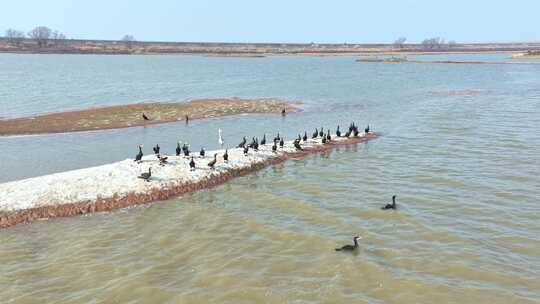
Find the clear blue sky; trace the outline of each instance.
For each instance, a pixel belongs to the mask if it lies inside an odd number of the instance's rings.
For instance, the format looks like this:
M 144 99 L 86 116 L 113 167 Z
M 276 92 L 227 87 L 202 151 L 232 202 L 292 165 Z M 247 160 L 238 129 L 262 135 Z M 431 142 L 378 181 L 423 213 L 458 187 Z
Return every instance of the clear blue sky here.
M 0 3 L 0 34 L 8 28 L 15 28 L 26 32 L 37 25 L 45 25 L 65 33 L 68 38 L 95 39 L 119 39 L 125 34 L 133 34 L 137 40 L 174 41 L 257 42 L 313 42 L 348 43 L 390 42 L 401 36 L 408 37 L 409 42 L 419 42 L 425 38 L 437 36 L 460 42 L 495 42 L 540 41 L 540 0 L 359 0 L 335 0 L 331 1 L 313 0 L 165 0 L 5 0 Z

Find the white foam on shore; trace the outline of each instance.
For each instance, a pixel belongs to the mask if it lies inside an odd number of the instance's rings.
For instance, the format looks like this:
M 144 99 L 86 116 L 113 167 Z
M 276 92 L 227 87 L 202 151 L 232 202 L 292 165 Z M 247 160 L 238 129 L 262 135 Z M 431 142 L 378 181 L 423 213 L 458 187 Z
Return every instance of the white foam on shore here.
M 110 164 L 48 175 L 0 184 L 0 212 L 9 212 L 47 206 L 57 206 L 65 204 L 99 200 L 116 196 L 122 197 L 130 193 L 149 193 L 152 189 L 167 188 L 189 183 L 193 183 L 236 169 L 247 168 L 255 164 L 296 151 L 292 141 L 287 141 L 283 148 L 278 148 L 277 154 L 271 151 L 272 143 L 259 147 L 258 153 L 250 149 L 248 156 L 243 156 L 243 148 L 233 148 L 228 150 L 229 162 L 225 163 L 222 157 L 225 150 L 207 151 L 204 158 L 198 157 L 198 150 L 194 154 L 197 167 L 195 171 L 190 171 L 189 164 L 191 157 L 187 158 L 183 156 L 168 156 L 168 164 L 160 166 L 156 155 L 145 155 L 141 164 L 136 163 L 132 158 Z M 301 142 L 302 147 L 307 148 L 322 145 L 320 137 L 316 139 L 310 139 L 306 142 Z M 153 168 L 151 182 L 147 182 L 137 177 L 143 172 L 147 172 L 149 167 Z M 218 153 L 215 170 L 211 170 L 207 164 L 213 159 L 214 153 Z M 335 142 L 347 140 L 347 138 L 332 137 Z

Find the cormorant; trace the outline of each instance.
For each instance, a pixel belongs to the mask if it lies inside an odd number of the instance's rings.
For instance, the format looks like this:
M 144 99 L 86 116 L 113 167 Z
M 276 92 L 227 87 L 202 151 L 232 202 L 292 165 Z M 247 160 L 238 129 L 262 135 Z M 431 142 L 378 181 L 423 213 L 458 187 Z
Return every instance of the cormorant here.
M 322 139 L 322 144 L 326 144 L 327 142 L 326 136 L 323 136 Z
M 142 113 L 142 116 L 145 121 L 149 121 L 150 119 L 144 114 L 146 113 Z
M 143 155 L 142 149 L 143 145 L 139 145 L 139 152 L 136 156 L 134 161 L 139 162 L 141 162 Z
M 208 163 L 208 165 L 212 170 L 216 169 L 214 167 L 217 161 L 217 153 L 214 154 L 214 159 Z
M 201 147 L 200 153 L 199 153 L 201 157 L 204 157 L 205 156 L 205 152 L 204 147 Z
M 383 210 L 388 210 L 393 209 L 391 210 L 396 210 L 397 208 L 395 200 L 396 199 L 396 195 L 393 195 L 392 200 L 392 204 L 388 204 L 381 208 Z
M 307 131 L 305 131 L 305 133 L 303 137 L 303 141 L 306 142 L 308 138 L 307 135 Z
M 365 129 L 365 132 L 366 134 L 370 132 L 370 128 L 369 123 Z
M 274 141 L 280 141 L 281 137 L 280 139 L 280 135 L 278 131 L 276 138 L 275 136 Z
M 148 182 L 151 176 L 151 167 L 149 167 L 147 172 L 142 173 L 138 178 L 143 179 Z
M 228 156 L 229 158 L 228 151 L 226 148 L 224 155 L 223 156 L 224 162 L 228 162 Z
M 185 157 L 189 157 L 190 153 L 189 149 L 186 147 L 187 148 L 182 151 L 184 151 L 184 155 Z
M 277 146 L 276 142 L 278 141 L 274 141 L 272 148 L 272 150 L 275 154 L 277 151 Z
M 359 132 L 357 127 L 356 126 L 353 130 L 353 136 L 356 137 L 358 136 Z
M 345 134 L 345 137 L 349 138 L 351 133 L 350 129 L 349 132 L 348 130 Z
M 353 238 L 354 244 L 355 245 L 345 245 L 340 248 L 335 248 L 336 251 L 353 251 L 357 250 L 358 246 L 358 244 L 357 240 L 362 238 L 360 236 L 356 236 Z
M 167 156 L 163 156 L 163 158 L 161 155 L 157 154 L 158 160 L 159 158 L 160 165 L 164 166 L 167 162 L 168 157 Z
M 336 135 L 337 137 L 341 137 L 341 133 L 339 125 L 337 126 Z
M 253 147 L 254 151 L 258 151 L 259 145 L 258 139 L 255 139 L 255 141 L 253 145 Z
M 244 148 L 245 145 L 247 141 L 245 136 L 244 135 L 243 140 L 238 146 L 238 148 Z
M 248 146 L 244 146 L 243 152 L 246 157 L 248 155 L 249 147 Z
M 300 141 L 296 140 L 294 141 L 294 145 L 297 151 L 303 151 L 303 149 L 300 145 Z
M 181 154 L 182 150 L 180 146 L 180 142 L 177 143 L 176 152 L 176 156 L 179 156 Z
M 195 163 L 194 158 L 192 155 L 191 160 L 189 164 L 191 172 L 192 171 L 196 170 L 195 169 Z
M 153 150 L 155 154 L 159 154 L 160 152 L 160 148 L 158 144 L 157 143 L 155 147 L 153 147 Z
M 266 143 L 266 134 L 264 134 L 262 139 L 260 143 L 261 145 L 265 145 Z
M 321 127 L 320 131 L 319 132 L 319 136 L 322 136 L 320 137 L 324 136 L 323 128 Z
M 330 129 L 329 131 L 328 129 L 328 132 L 326 136 L 327 137 L 327 141 L 331 141 Z
M 281 112 L 282 116 L 285 116 L 286 114 L 286 110 L 284 107 Z
M 312 139 L 316 139 L 318 136 L 318 132 L 319 134 L 317 127 L 315 131 L 312 135 Z
M 279 146 L 280 144 L 280 148 L 283 148 L 284 144 L 284 141 L 283 137 L 280 139 Z
M 189 117 L 186 113 L 185 117 L 186 125 L 189 121 Z

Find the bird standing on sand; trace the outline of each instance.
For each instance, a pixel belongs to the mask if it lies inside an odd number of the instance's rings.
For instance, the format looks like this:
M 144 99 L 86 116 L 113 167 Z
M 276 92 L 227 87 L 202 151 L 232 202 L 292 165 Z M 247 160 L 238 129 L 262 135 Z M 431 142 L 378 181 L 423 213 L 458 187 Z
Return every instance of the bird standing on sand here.
M 224 143 L 224 142 L 222 138 L 222 130 L 220 129 L 218 129 L 218 141 L 221 147 L 223 147 Z
M 281 137 L 280 139 L 280 135 L 278 131 L 276 138 L 275 136 L 274 141 L 280 141 Z
M 322 126 L 319 132 L 319 136 L 322 136 L 320 137 L 324 136 L 323 128 Z
M 337 137 L 341 137 L 341 133 L 339 125 L 337 126 L 336 135 Z
M 226 162 L 227 164 L 229 156 L 228 154 L 228 150 L 226 149 L 224 154 L 223 156 L 224 162 Z
M 199 153 L 201 157 L 203 157 L 204 159 L 205 153 L 204 147 L 201 147 L 200 153 Z
M 359 248 L 357 240 L 362 238 L 360 236 L 356 236 L 353 238 L 354 244 L 355 245 L 345 245 L 340 248 L 335 248 L 335 251 L 346 251 L 350 252 L 355 251 Z
M 249 146 L 244 146 L 243 152 L 245 156 L 247 156 L 249 151 Z
M 253 146 L 254 151 L 258 152 L 259 145 L 258 138 L 256 138 L 254 143 Z
M 182 150 L 183 150 L 184 154 L 185 157 L 189 157 L 190 153 L 189 146 L 187 143 L 184 143 Z
M 263 147 L 266 143 L 266 134 L 264 134 L 262 139 L 260 143 L 260 145 L 263 145 Z
M 208 163 L 208 166 L 213 170 L 215 169 L 215 165 L 217 161 L 217 153 L 214 154 L 214 159 Z
M 277 151 L 277 146 L 276 142 L 278 141 L 274 141 L 272 148 L 272 152 L 276 153 Z
M 331 139 L 330 130 L 328 130 L 327 136 L 326 134 L 327 140 L 328 142 L 332 140 Z
M 392 204 L 388 204 L 381 208 L 383 210 L 396 210 L 397 208 L 395 198 L 396 200 L 396 195 L 393 195 L 392 200 Z
M 134 161 L 138 162 L 140 163 L 142 159 L 143 155 L 142 149 L 143 145 L 139 145 L 139 152 L 136 156 Z
M 318 132 L 319 134 L 317 127 L 315 131 L 312 135 L 312 139 L 316 139 L 318 136 Z
M 182 150 L 180 146 L 180 142 L 177 143 L 176 152 L 176 156 L 179 156 L 181 154 Z
M 294 145 L 297 151 L 303 151 L 303 149 L 300 144 L 300 141 L 299 140 L 295 140 L 294 143 Z
M 304 142 L 306 142 L 308 138 L 307 133 L 307 131 L 305 131 L 303 138 L 302 138 Z
M 365 131 L 366 134 L 370 132 L 370 128 L 369 124 L 368 124 L 364 131 Z
M 149 167 L 148 170 L 148 172 L 143 173 L 139 176 L 137 177 L 144 180 L 148 182 L 152 174 L 151 173 L 151 167 Z
M 326 144 L 327 142 L 326 136 L 323 135 L 322 140 L 322 144 Z
M 157 143 L 155 147 L 153 147 L 153 150 L 155 154 L 159 154 L 160 152 L 160 148 L 158 144 Z
M 146 113 L 142 113 L 142 116 L 145 121 L 149 121 L 150 119 L 144 114 Z
M 191 160 L 189 164 L 191 172 L 192 171 L 196 170 L 195 169 L 195 163 L 194 158 L 192 155 Z
M 238 146 L 238 148 L 244 148 L 245 145 L 247 141 L 245 136 L 244 135 L 243 140 Z
M 279 143 L 281 149 L 282 147 L 283 149 L 284 143 L 284 139 L 282 136 Z
M 163 166 L 168 163 L 167 162 L 168 157 L 166 156 L 160 156 L 162 155 L 157 154 L 157 156 L 161 166 Z

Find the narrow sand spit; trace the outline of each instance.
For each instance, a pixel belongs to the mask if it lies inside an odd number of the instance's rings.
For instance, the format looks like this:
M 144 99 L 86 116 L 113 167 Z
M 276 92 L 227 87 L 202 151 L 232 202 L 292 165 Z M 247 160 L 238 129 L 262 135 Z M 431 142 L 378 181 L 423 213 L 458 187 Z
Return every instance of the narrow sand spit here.
M 296 151 L 292 141 L 286 142 L 283 148 L 278 148 L 277 153 L 272 152 L 271 144 L 262 145 L 257 153 L 250 149 L 248 156 L 243 155 L 243 149 L 235 148 L 228 150 L 229 162 L 225 163 L 222 157 L 225 150 L 207 151 L 205 158 L 195 156 L 197 170 L 189 171 L 189 159 L 182 156 L 168 156 L 168 164 L 161 166 L 155 155 L 144 155 L 141 165 L 130 159 L 106 165 L 65 172 L 0 184 L 0 228 L 7 227 L 22 223 L 28 223 L 37 219 L 74 216 L 89 213 L 107 211 L 160 200 L 165 200 L 182 194 L 216 186 L 238 176 L 245 175 L 271 165 L 283 162 L 288 159 L 331 149 L 337 146 L 355 144 L 377 138 L 377 133 L 367 133 L 358 137 L 344 138 L 346 137 L 334 138 L 330 143 L 322 144 L 320 139 L 309 139 L 306 143 L 302 142 L 303 151 Z M 152 167 L 152 179 L 148 182 L 136 177 L 147 170 Z M 217 163 L 213 171 L 207 165 L 213 158 L 214 153 L 217 153 Z
M 187 114 L 190 119 L 198 119 L 248 113 L 280 113 L 285 108 L 287 112 L 296 112 L 301 111 L 292 105 L 302 103 L 269 98 L 247 99 L 229 98 L 231 99 L 206 99 L 183 102 L 166 103 L 160 102 L 151 102 L 94 108 L 76 111 L 52 113 L 38 116 L 9 119 L 0 119 L 0 135 L 12 135 L 73 132 L 123 128 L 164 123 L 185 120 Z M 150 120 L 144 120 L 142 116 L 143 112 Z

